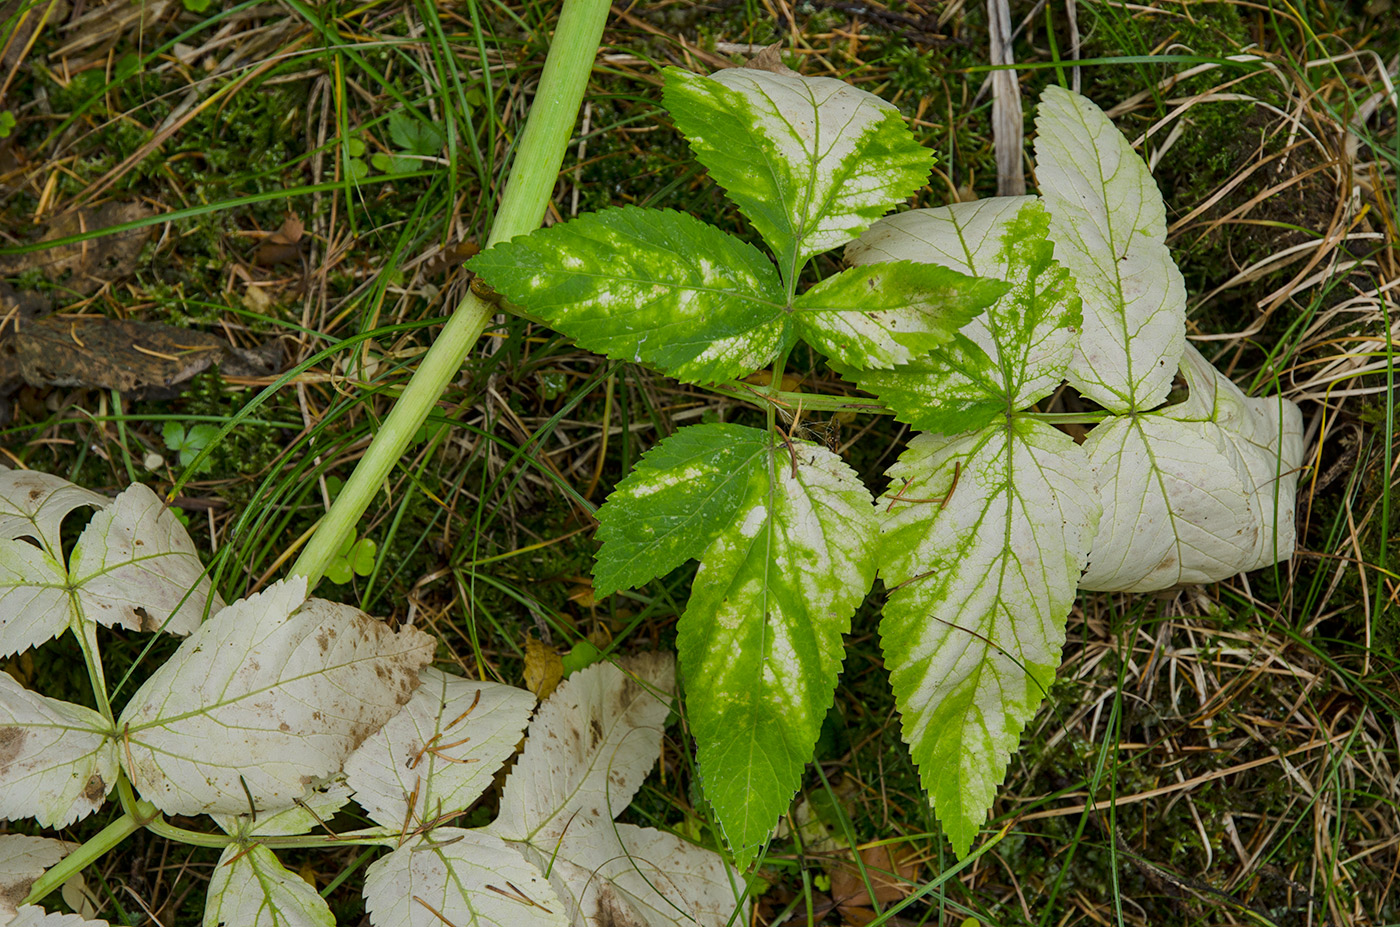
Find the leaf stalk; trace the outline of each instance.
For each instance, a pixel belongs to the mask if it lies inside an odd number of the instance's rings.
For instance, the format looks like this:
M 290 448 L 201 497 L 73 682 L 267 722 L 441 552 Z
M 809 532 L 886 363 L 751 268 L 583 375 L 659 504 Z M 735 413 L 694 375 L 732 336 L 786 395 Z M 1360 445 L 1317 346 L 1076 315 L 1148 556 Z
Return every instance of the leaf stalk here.
M 542 222 L 596 57 L 610 4 L 609 0 L 565 0 L 535 98 L 486 246 L 532 231 Z M 316 586 L 345 538 L 349 536 L 448 384 L 457 376 L 469 351 L 475 345 L 496 307 L 470 291 L 452 314 L 351 475 L 292 567 L 291 574 L 306 577 L 309 592 Z

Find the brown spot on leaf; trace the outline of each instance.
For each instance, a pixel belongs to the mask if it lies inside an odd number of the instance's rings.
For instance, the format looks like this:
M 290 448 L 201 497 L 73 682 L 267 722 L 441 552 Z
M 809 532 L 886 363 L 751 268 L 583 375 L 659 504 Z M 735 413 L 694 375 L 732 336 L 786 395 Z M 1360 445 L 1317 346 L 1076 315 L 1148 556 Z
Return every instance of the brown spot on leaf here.
M 105 798 L 108 790 L 105 780 L 99 774 L 94 774 L 88 780 L 83 791 L 83 796 L 92 806 L 99 806 Z
M 5 771 L 12 762 L 21 754 L 24 744 L 28 737 L 28 732 L 23 728 L 11 726 L 0 728 L 0 772 Z
M 604 737 L 604 729 L 600 720 L 596 717 L 590 719 L 589 724 L 591 736 L 590 748 L 597 749 Z

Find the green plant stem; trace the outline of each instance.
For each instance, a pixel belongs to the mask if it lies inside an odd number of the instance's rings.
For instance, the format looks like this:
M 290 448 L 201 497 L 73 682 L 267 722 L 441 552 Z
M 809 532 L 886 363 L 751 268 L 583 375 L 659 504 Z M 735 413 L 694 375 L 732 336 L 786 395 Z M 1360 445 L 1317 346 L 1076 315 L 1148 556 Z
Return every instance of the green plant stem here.
M 115 718 L 108 695 L 96 631 L 96 623 L 79 616 L 72 626 L 73 633 L 79 642 L 99 714 L 115 729 Z M 81 607 L 74 593 L 73 600 L 75 614 L 81 615 Z
M 36 904 L 61 885 L 74 874 L 85 868 L 148 823 L 128 814 L 124 814 L 47 871 L 33 883 L 29 893 L 21 904 Z
M 565 0 L 527 124 L 488 241 L 488 246 L 530 231 L 540 225 L 557 178 L 596 56 L 610 0 Z M 479 338 L 496 307 L 470 292 L 451 316 L 336 499 L 290 570 L 307 579 L 308 591 L 317 585 L 342 542 L 352 531 L 447 385 L 458 373 L 467 354 Z

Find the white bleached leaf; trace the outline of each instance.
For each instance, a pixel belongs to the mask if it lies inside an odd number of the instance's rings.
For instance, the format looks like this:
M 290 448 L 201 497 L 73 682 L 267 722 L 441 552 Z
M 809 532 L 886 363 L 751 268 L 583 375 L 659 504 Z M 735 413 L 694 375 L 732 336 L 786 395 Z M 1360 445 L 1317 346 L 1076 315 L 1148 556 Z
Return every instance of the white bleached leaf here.
M 1085 97 L 1053 85 L 1043 92 L 1037 113 L 1036 167 L 1042 195 L 1051 216 L 1050 233 L 1056 244 L 1055 257 L 1073 272 L 1083 304 L 1083 331 L 1067 374 L 1069 382 L 1087 396 L 1114 412 L 1145 411 L 1165 401 L 1185 344 L 1185 285 L 1166 245 L 1165 211 L 1160 194 L 1147 167 L 1104 113 Z
M 42 644 L 58 636 L 68 627 L 71 616 L 71 601 L 67 588 L 67 574 L 62 564 L 46 551 L 24 540 L 0 539 L 0 657 L 8 656 Z
M 620 661 L 618 665 L 602 662 L 570 676 L 540 708 L 530 728 L 526 748 L 506 782 L 493 832 L 508 840 L 523 841 L 538 847 L 552 846 L 567 827 L 610 821 L 626 807 L 656 760 L 674 686 L 674 659 L 670 654 L 645 653 Z
M 1190 347 L 1183 358 L 1182 370 L 1191 391 L 1186 401 L 1147 415 L 1110 420 L 1092 430 L 1085 442 L 1104 505 L 1104 515 L 1080 588 L 1113 591 L 1149 591 L 1181 584 L 1214 582 L 1291 556 L 1295 539 L 1293 515 L 1297 476 L 1303 453 L 1301 412 L 1286 399 L 1249 399 Z
M 550 867 L 552 887 L 563 901 L 572 922 L 577 925 L 644 924 L 648 927 L 715 927 L 748 922 L 744 913 L 735 919 L 734 914 L 744 890 L 743 879 L 716 853 L 655 829 L 619 824 L 567 833 L 552 861 L 543 854 L 531 851 L 538 864 Z
M 65 914 L 54 912 L 46 912 L 36 905 L 26 905 L 19 908 L 16 916 L 11 920 L 7 921 L 0 919 L 0 927 L 111 927 L 107 920 L 88 920 L 77 914 Z M 4 911 L 0 911 L 1 919 Z
M 500 838 L 483 831 L 443 827 L 414 838 L 372 864 L 366 873 L 363 895 L 374 927 L 497 927 L 566 927 L 569 923 L 561 903 L 540 871 Z
M 1040 705 L 1060 665 L 1066 619 L 1100 511 L 1086 457 L 1069 436 L 1044 423 L 1021 418 L 957 436 L 919 434 L 889 473 L 893 484 L 882 501 L 881 573 L 890 592 L 879 632 L 902 720 L 902 730 L 943 827 L 957 853 L 964 856 L 983 821 L 1023 729 Z
M 261 845 L 242 846 L 232 843 L 223 852 L 214 870 L 208 887 L 202 927 L 334 927 L 335 919 L 326 902 L 312 885 L 299 876 L 286 870 L 271 851 Z
M 343 767 L 356 799 L 375 822 L 390 827 L 426 822 L 469 807 L 490 785 L 501 763 L 515 751 L 536 699 L 526 690 L 495 683 L 474 681 L 426 667 L 420 674 L 422 683 L 404 708 L 355 750 Z M 408 798 L 415 796 L 414 808 L 410 816 Z
M 0 672 L 0 819 L 33 817 L 44 827 L 64 827 L 100 809 L 115 779 L 118 763 L 116 746 L 110 735 L 110 725 L 98 713 L 85 707 L 52 699 L 23 688 L 9 673 Z
M 0 835 L 0 925 L 5 925 L 15 917 L 18 903 L 27 896 L 34 881 L 73 850 L 78 845 L 55 839 L 20 835 Z
M 1094 428 L 1084 442 L 1105 509 L 1090 555 L 1088 568 L 1080 583 L 1082 589 L 1110 591 L 1149 591 L 1179 584 L 1211 582 L 1238 573 L 1252 550 L 1257 537 L 1247 529 L 1254 516 L 1241 477 L 1230 460 L 1221 430 L 1207 423 L 1178 421 L 1159 415 L 1113 418 Z
M 1298 477 L 1304 454 L 1302 412 L 1296 404 L 1281 397 L 1248 397 L 1189 343 L 1180 368 L 1191 392 L 1186 403 L 1161 410 L 1169 418 L 1215 422 L 1222 430 L 1227 453 L 1241 477 L 1252 510 L 1260 520 L 1255 544 L 1249 557 L 1239 565 L 1241 572 L 1260 568 L 1290 557 L 1296 542 L 1295 506 Z
M 349 802 L 352 790 L 343 779 L 338 778 L 329 783 L 317 788 L 290 808 L 256 815 L 211 815 L 217 825 L 228 834 L 247 839 L 256 836 L 285 836 L 305 834 L 314 830 L 330 819 Z
M 110 626 L 117 625 L 131 630 L 148 631 L 163 629 L 183 637 L 199 626 L 207 606 L 212 615 L 224 606 L 212 587 L 186 529 L 148 487 L 135 483 L 122 492 L 111 505 L 93 517 L 74 548 L 71 571 L 85 618 Z
M 61 556 L 60 530 L 63 519 L 72 511 L 84 505 L 98 510 L 109 504 L 109 499 L 55 476 L 37 471 L 0 469 L 0 538 L 11 539 L 30 537 L 39 542 L 55 556 Z
M 339 768 L 351 751 L 395 714 L 418 685 L 418 670 L 432 659 L 433 638 L 411 627 L 395 632 L 385 624 L 351 607 L 317 599 L 305 600 L 305 579 L 297 577 L 230 605 L 198 628 L 132 698 L 118 722 L 124 733 L 122 757 L 129 777 L 142 796 L 167 813 L 241 813 L 248 810 L 249 795 L 257 811 L 287 808 L 321 777 Z

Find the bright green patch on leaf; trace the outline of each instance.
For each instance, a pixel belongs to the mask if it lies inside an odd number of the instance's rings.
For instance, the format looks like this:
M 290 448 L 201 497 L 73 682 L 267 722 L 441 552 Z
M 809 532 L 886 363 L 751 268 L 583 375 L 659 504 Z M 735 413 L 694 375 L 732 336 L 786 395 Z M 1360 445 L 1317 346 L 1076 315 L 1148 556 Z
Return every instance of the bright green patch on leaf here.
M 917 144 L 897 109 L 882 99 L 839 80 L 747 68 L 724 69 L 707 78 L 672 67 L 665 70 L 665 105 L 696 155 L 777 254 L 784 279 L 792 282 L 810 257 L 846 243 L 925 184 L 934 159 L 930 151 Z
M 754 247 L 680 212 L 622 207 L 588 215 L 499 244 L 472 258 L 468 267 L 504 296 L 537 314 L 585 347 L 619 360 L 654 364 L 677 378 L 691 382 L 711 382 L 748 374 L 769 362 L 790 337 L 784 289 L 772 262 Z

